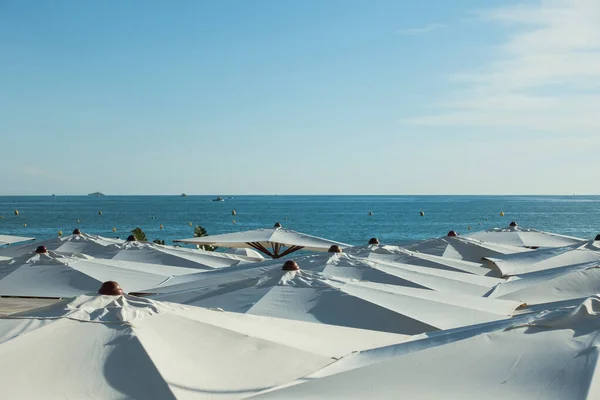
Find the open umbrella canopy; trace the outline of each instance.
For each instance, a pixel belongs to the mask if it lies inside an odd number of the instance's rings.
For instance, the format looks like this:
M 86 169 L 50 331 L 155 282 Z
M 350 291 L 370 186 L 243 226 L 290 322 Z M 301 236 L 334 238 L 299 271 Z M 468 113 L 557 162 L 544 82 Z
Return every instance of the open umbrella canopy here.
M 256 397 L 267 399 L 302 399 L 333 398 L 356 399 L 374 398 L 444 399 L 568 399 L 579 400 L 600 398 L 600 388 L 597 384 L 598 347 L 600 343 L 600 298 L 595 296 L 586 300 L 577 308 L 560 310 L 530 318 L 527 322 L 508 321 L 511 325 L 494 323 L 492 331 L 488 326 L 470 330 L 470 334 L 460 331 L 430 338 L 351 355 L 333 364 L 330 368 L 345 362 L 353 364 L 354 369 L 317 379 L 311 378 L 308 382 L 273 391 Z
M 261 253 L 253 249 L 249 248 L 229 248 L 225 250 L 222 253 L 231 254 L 248 258 L 253 261 L 263 261 L 265 258 Z
M 442 257 L 461 260 L 478 263 L 481 263 L 484 257 L 491 257 L 509 254 L 528 252 L 533 251 L 526 248 L 482 242 L 478 240 L 457 236 L 447 236 L 445 237 L 435 238 L 407 244 L 400 246 L 409 250 L 422 253 L 436 255 Z
M 329 364 L 337 358 L 356 350 L 384 346 L 403 341 L 405 336 L 224 312 L 160 302 L 129 296 L 102 296 L 81 296 L 44 308 L 0 318 L 0 352 L 3 361 L 0 367 L 0 382 L 4 398 L 34 398 L 172 399 L 242 398 L 259 391 L 288 382 Z M 16 374 L 15 370 L 27 371 Z
M 250 258 L 242 256 L 217 252 L 183 248 L 178 248 L 171 246 L 166 246 L 148 242 L 127 241 L 121 244 L 117 244 L 107 247 L 103 253 L 96 254 L 95 256 L 101 258 L 108 258 L 116 260 L 149 263 L 163 265 L 168 265 L 205 270 L 209 270 L 254 262 Z
M 494 243 L 502 245 L 514 246 L 532 248 L 544 248 L 559 247 L 577 244 L 583 244 L 586 240 L 533 229 L 519 227 L 515 222 L 511 222 L 510 226 L 506 228 L 495 228 L 491 230 L 466 234 L 465 237 L 474 239 L 489 243 Z
M 502 281 L 500 279 L 449 271 L 436 270 L 431 268 L 371 260 L 344 253 L 328 253 L 298 257 L 293 260 L 299 270 L 318 273 L 325 277 L 356 281 L 364 281 L 417 288 L 431 289 L 449 293 L 468 294 L 480 296 Z M 280 272 L 285 263 L 280 260 L 270 260 L 264 262 L 189 275 L 174 277 L 163 285 L 152 289 L 152 293 L 169 293 L 193 288 L 197 290 L 201 287 L 209 289 L 220 288 L 238 284 L 251 285 L 260 280 L 268 272 L 274 270 Z
M 63 254 L 70 254 L 81 253 L 93 256 L 100 254 L 106 251 L 106 247 L 112 245 L 123 242 L 122 240 L 112 239 L 80 232 L 75 230 L 76 233 L 38 242 L 0 249 L 0 256 L 9 258 L 16 257 L 31 253 L 39 246 L 44 246 L 49 250 Z
M 358 247 L 347 249 L 348 253 L 367 258 L 371 260 L 380 261 L 389 261 L 443 270 L 463 272 L 478 275 L 485 275 L 490 273 L 490 269 L 485 267 L 480 263 L 471 262 L 458 259 L 444 257 L 412 251 L 406 249 L 402 247 L 390 245 L 372 245 L 365 247 Z
M 540 249 L 530 252 L 508 255 L 501 255 L 485 257 L 485 260 L 491 262 L 490 266 L 498 269 L 502 275 L 507 276 L 523 274 L 568 266 L 593 262 L 600 262 L 600 240 L 594 240 L 585 243 L 556 248 Z
M 204 307 L 217 307 L 229 311 L 351 327 L 411 335 L 441 329 L 445 329 L 508 318 L 522 303 L 511 301 L 502 301 L 453 293 L 443 293 L 425 289 L 324 278 L 318 274 L 302 270 L 290 271 L 276 269 L 252 278 L 221 285 L 214 285 L 203 280 L 197 281 L 195 288 L 192 283 L 184 284 L 188 289 L 172 291 L 178 287 L 169 287 L 170 293 L 153 296 L 154 299 Z
M 0 235 L 0 246 L 27 241 L 35 240 L 35 238 L 6 235 Z
M 278 258 L 283 257 L 295 251 L 303 249 L 321 252 L 327 252 L 331 246 L 336 245 L 343 249 L 350 246 L 349 245 L 313 236 L 276 226 L 270 229 L 260 229 L 248 231 L 176 240 L 174 241 L 184 243 L 200 245 L 209 245 L 221 247 L 238 248 L 252 248 L 272 258 Z
M 582 299 L 600 293 L 600 261 L 590 263 L 550 269 L 512 277 L 495 287 L 487 296 L 491 298 L 509 299 L 526 302 L 529 306 L 549 303 L 563 302 L 569 300 Z
M 136 292 L 149 289 L 166 282 L 173 276 L 196 273 L 197 269 L 192 269 L 141 263 L 64 256 L 54 252 L 42 252 L 22 256 L 6 261 L 0 262 L 0 296 L 60 298 L 95 292 L 102 282 L 110 280 L 119 280 L 126 292 Z

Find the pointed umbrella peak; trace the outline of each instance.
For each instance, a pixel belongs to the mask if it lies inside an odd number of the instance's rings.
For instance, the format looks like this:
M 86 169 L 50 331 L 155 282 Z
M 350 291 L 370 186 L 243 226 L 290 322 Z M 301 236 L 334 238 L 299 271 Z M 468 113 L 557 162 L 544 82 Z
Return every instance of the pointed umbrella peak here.
M 277 221 L 274 225 L 274 228 L 282 228 L 282 224 L 278 222 Z
M 118 283 L 114 281 L 107 281 L 103 283 L 98 291 L 98 294 L 102 295 L 119 296 L 124 294 L 122 289 Z
M 137 238 L 132 234 L 127 237 L 126 242 L 136 242 L 137 240 Z
M 38 246 L 35 251 L 36 254 L 47 254 L 48 252 L 46 246 L 41 245 L 43 246 Z
M 297 262 L 293 260 L 287 260 L 283 265 L 282 270 L 287 271 L 295 271 L 300 270 L 300 268 Z
M 595 241 L 600 241 L 600 234 L 596 235 L 596 236 L 594 240 Z
M 330 253 L 341 253 L 343 252 L 341 247 L 338 245 L 331 245 L 328 251 Z
M 370 245 L 378 245 L 380 244 L 379 240 L 375 237 L 374 237 L 370 239 L 368 243 Z
M 447 237 L 456 237 L 460 235 L 456 232 L 456 231 L 452 230 L 448 232 Z
M 518 226 L 517 222 L 513 221 L 511 223 L 510 221 L 509 227 L 515 228 L 519 227 Z

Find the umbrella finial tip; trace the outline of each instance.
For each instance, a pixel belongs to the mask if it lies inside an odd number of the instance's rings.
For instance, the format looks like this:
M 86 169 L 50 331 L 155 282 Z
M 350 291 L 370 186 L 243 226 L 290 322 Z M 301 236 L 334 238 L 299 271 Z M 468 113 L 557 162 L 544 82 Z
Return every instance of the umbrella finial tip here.
M 370 239 L 368 243 L 370 245 L 376 245 L 380 244 L 379 240 L 376 238 L 374 237 Z
M 296 271 L 300 269 L 300 268 L 296 261 L 292 260 L 287 260 L 283 265 L 282 270 L 287 271 Z
M 329 248 L 328 252 L 333 253 L 342 253 L 342 250 L 340 246 L 338 245 L 333 245 Z
M 458 233 L 456 231 L 452 230 L 448 232 L 447 236 L 450 237 L 454 237 L 458 236 Z
M 282 224 L 278 222 L 277 222 L 274 224 L 274 228 L 281 228 L 282 226 Z
M 48 251 L 46 247 L 42 245 L 43 246 L 38 246 L 35 251 L 36 254 L 41 254 L 48 253 Z
M 109 295 L 116 296 L 123 295 L 123 291 L 119 284 L 117 282 L 113 281 L 107 281 L 103 283 L 98 291 L 98 294 L 103 295 Z
M 137 240 L 137 238 L 133 235 L 129 235 L 126 240 L 128 242 L 138 241 Z
M 517 222 L 513 221 L 511 222 L 510 222 L 509 226 L 512 227 L 518 227 L 518 226 Z
M 77 228 L 75 228 L 72 233 L 74 235 L 80 235 L 81 233 L 81 231 Z

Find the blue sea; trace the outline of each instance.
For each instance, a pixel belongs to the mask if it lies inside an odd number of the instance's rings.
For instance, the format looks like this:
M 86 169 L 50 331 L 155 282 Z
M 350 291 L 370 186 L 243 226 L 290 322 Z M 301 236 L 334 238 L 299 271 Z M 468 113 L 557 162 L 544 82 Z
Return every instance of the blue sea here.
M 101 236 L 125 238 L 136 227 L 142 228 L 150 240 L 161 239 L 170 244 L 173 239 L 193 237 L 193 226 L 201 224 L 211 235 L 273 226 L 274 222 L 280 222 L 284 227 L 354 245 L 366 244 L 369 238 L 376 237 L 385 244 L 445 235 L 451 229 L 464 234 L 468 232 L 506 226 L 513 220 L 521 226 L 591 239 L 600 232 L 600 196 L 240 196 L 226 197 L 224 202 L 210 201 L 215 196 L 106 196 L 102 197 L 82 196 L 14 196 L 0 198 L 0 234 L 11 234 L 45 239 L 57 236 L 59 231 L 68 234 L 75 228 Z

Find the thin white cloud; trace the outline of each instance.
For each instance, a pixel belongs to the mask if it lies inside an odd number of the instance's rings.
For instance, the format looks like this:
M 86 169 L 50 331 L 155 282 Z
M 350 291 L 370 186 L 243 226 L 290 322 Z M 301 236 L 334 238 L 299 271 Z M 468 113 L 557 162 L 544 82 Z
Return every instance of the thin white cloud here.
M 596 134 L 600 128 L 600 22 L 600 0 L 538 0 L 535 4 L 504 7 L 476 13 L 485 23 L 494 23 L 509 30 L 508 38 L 489 54 L 491 61 L 480 70 L 463 72 L 452 77 L 455 82 L 463 85 L 462 90 L 440 105 L 440 111 L 436 114 L 405 120 L 410 123 L 428 125 L 475 126 L 505 127 L 576 134 Z
M 442 24 L 434 23 L 429 23 L 424 26 L 420 27 L 404 29 L 403 30 L 399 30 L 398 33 L 402 35 L 417 35 L 427 33 L 442 28 L 443 26 Z

